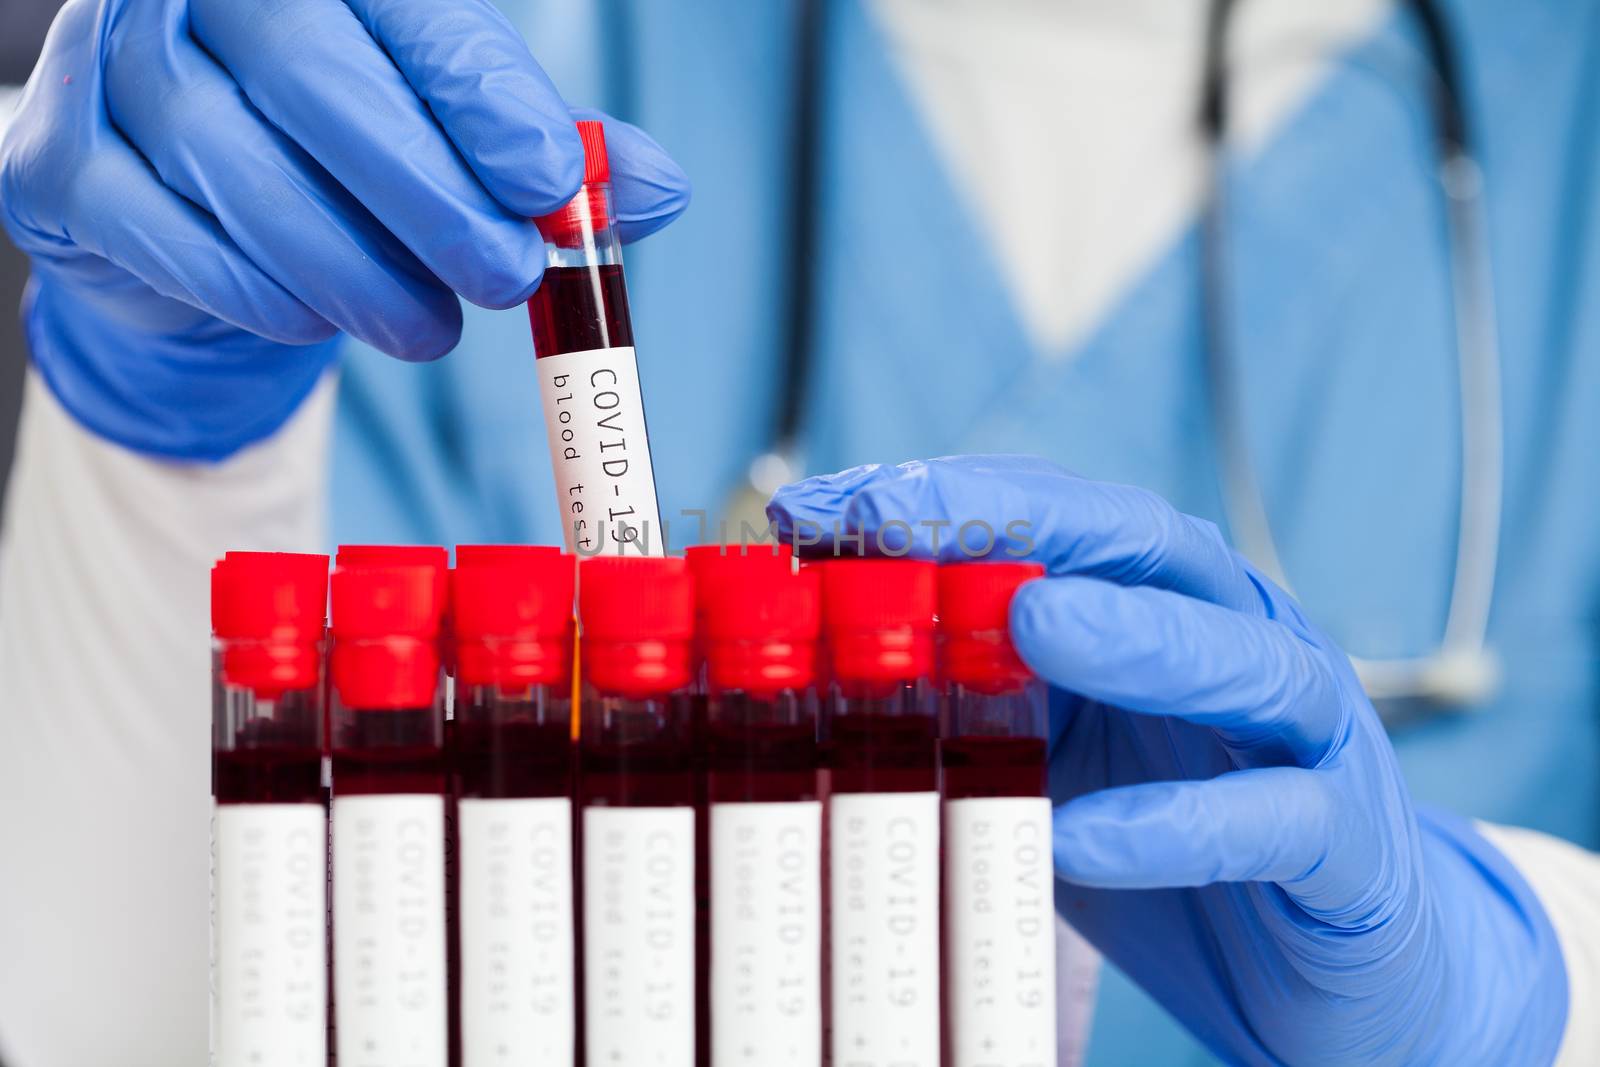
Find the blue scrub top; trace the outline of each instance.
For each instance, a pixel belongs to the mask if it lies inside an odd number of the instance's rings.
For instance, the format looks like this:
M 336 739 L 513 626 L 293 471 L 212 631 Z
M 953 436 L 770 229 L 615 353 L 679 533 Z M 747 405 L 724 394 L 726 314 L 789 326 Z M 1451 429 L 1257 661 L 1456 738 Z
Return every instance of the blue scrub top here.
M 1352 652 L 1385 657 L 1430 652 L 1443 630 L 1457 529 L 1460 425 L 1444 227 L 1419 56 L 1410 23 L 1396 18 L 1352 54 L 1230 181 L 1231 294 L 1249 435 L 1286 568 L 1311 613 Z M 960 452 L 1038 452 L 1089 476 L 1150 486 L 1187 511 L 1219 520 L 1222 512 L 1205 404 L 1194 232 L 1181 233 L 1070 354 L 1039 352 L 1023 327 L 974 215 L 953 186 L 863 4 L 835 3 L 828 42 L 814 384 L 806 417 L 807 463 L 815 470 Z M 1505 512 L 1490 640 L 1505 670 L 1502 693 L 1487 706 L 1393 729 L 1417 799 L 1600 846 L 1600 56 L 1600 6 L 1580 0 L 1449 2 L 1462 43 L 1468 100 L 1485 175 L 1505 378 Z M 616 109 L 656 134 L 694 178 L 695 202 L 683 220 L 626 254 L 662 509 L 716 508 L 768 440 L 785 294 L 786 155 L 793 49 L 789 7 L 722 0 L 698 5 L 629 4 L 630 55 L 614 55 L 617 28 L 570 4 L 514 6 L 533 47 L 569 99 Z M 340 398 L 333 477 L 333 534 L 339 541 L 560 541 L 525 315 L 469 309 L 461 349 L 433 366 L 404 366 L 352 344 Z M 1090 1064 L 1205 1063 L 1210 1057 L 1123 978 L 1107 973 L 1091 1045 Z

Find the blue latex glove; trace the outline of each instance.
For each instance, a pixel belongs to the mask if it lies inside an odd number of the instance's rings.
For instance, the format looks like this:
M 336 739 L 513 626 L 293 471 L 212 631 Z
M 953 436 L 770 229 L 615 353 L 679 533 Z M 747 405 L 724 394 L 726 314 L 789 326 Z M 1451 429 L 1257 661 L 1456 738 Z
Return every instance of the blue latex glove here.
M 218 458 L 274 431 L 303 399 L 331 358 L 339 330 L 404 360 L 431 360 L 453 348 L 462 327 L 457 294 L 485 307 L 511 308 L 537 288 L 544 261 L 542 238 L 529 219 L 565 204 L 581 183 L 584 159 L 572 118 L 602 116 L 570 111 L 512 26 L 485 0 L 72 0 L 59 15 L 0 154 L 0 209 L 12 238 L 32 256 L 36 281 L 25 316 L 35 364 L 68 410 L 99 434 L 145 452 L 180 458 Z M 632 126 L 606 119 L 618 218 L 625 239 L 641 237 L 674 218 L 688 202 L 686 177 L 656 144 Z
M 1559 1046 L 1568 1001 L 1564 964 L 1552 929 L 1530 889 L 1508 862 L 1463 819 L 1414 810 L 1385 733 L 1344 655 L 1310 624 L 1294 602 L 1230 551 L 1213 525 L 1178 513 L 1150 492 L 1080 479 L 1038 459 L 1000 456 L 858 468 L 785 487 L 768 509 L 784 535 L 863 534 L 889 551 L 956 561 L 997 535 L 989 554 L 1039 559 L 1053 575 L 1019 589 L 1011 611 L 1012 637 L 1025 660 L 1053 686 L 1051 767 L 1059 909 L 1090 940 L 1224 1059 L 1248 1064 L 1547 1064 Z M 966 535 L 966 550 L 951 535 L 970 520 Z

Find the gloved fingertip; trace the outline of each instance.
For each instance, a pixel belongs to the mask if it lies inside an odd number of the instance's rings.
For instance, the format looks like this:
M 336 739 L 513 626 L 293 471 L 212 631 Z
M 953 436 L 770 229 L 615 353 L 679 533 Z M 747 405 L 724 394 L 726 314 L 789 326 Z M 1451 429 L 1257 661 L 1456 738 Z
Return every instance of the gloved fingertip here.
M 1125 592 L 1096 578 L 1070 575 L 1036 579 L 1019 588 L 1013 597 L 1008 616 L 1013 645 L 1024 661 L 1044 679 L 1071 689 L 1084 671 L 1099 673 L 1109 663 L 1118 664 L 1125 658 L 1126 647 L 1110 643 L 1114 635 L 1127 633 L 1126 621 L 1117 615 L 1118 608 L 1126 609 Z
M 510 155 L 514 163 L 495 167 L 492 194 L 509 210 L 522 217 L 535 218 L 558 211 L 573 199 L 581 188 L 585 171 L 584 148 L 575 127 L 564 122 L 528 126 L 526 144 Z
M 575 120 L 602 121 L 604 125 L 616 214 L 622 239 L 629 242 L 648 236 L 672 222 L 688 208 L 692 195 L 692 187 L 686 173 L 664 148 L 640 128 L 593 109 L 582 108 L 571 111 Z
M 1077 884 L 1094 886 L 1123 884 L 1129 873 L 1133 858 L 1114 832 L 1108 834 L 1104 819 L 1080 805 L 1070 803 L 1055 810 L 1053 821 L 1052 847 L 1054 865 L 1057 876 Z
M 421 322 L 417 328 L 395 338 L 393 344 L 383 347 L 386 354 L 403 362 L 414 363 L 433 362 L 450 353 L 460 343 L 463 327 L 463 318 L 459 301 L 452 299 Z
M 454 286 L 459 295 L 478 306 L 493 310 L 507 310 L 525 302 L 538 289 L 544 269 L 545 245 L 541 233 L 532 221 L 519 219 L 500 219 L 484 229 L 483 238 L 474 248 L 475 258 L 447 275 L 455 277 Z
M 340 332 L 338 327 L 306 307 L 302 313 L 278 318 L 273 322 L 273 333 L 268 339 L 297 346 L 316 345 L 330 340 Z
M 491 310 L 508 310 L 526 303 L 537 290 L 542 280 L 542 269 L 533 277 L 532 281 L 523 281 L 519 284 L 510 280 L 498 291 L 487 295 L 481 300 L 474 300 L 478 305 Z
M 301 340 L 295 342 L 304 345 L 317 345 L 331 340 L 339 335 L 340 331 L 337 326 L 324 320 L 319 317 L 304 333 Z
M 1018 654 L 1036 670 L 1060 644 L 1060 609 L 1064 598 L 1056 586 L 1060 579 L 1045 578 L 1026 582 L 1016 590 L 1010 603 L 1008 622 L 1010 635 Z
M 681 187 L 665 191 L 661 198 L 635 217 L 618 216 L 619 235 L 624 244 L 630 244 L 653 234 L 677 220 L 688 208 L 691 198 L 691 190 L 686 177 Z
M 886 468 L 878 464 L 869 464 L 830 474 L 813 476 L 780 487 L 773 495 L 767 507 L 767 516 L 786 532 L 799 523 L 812 523 L 830 531 L 835 525 L 844 526 L 852 498 L 864 486 L 883 476 Z

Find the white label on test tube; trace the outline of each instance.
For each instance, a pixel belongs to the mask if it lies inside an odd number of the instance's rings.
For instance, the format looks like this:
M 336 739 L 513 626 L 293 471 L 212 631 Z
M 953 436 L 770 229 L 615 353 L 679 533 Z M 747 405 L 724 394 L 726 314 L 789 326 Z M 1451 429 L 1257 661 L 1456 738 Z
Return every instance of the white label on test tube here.
M 338 1062 L 353 1067 L 400 1065 L 404 1067 L 443 1067 L 447 1060 L 447 1015 L 443 796 L 420 794 L 339 797 L 333 801 L 334 951 Z
M 628 554 L 665 555 L 635 353 L 633 347 L 617 347 L 541 357 L 537 359 L 546 428 L 555 474 L 555 484 L 567 551 L 589 556 L 622 554 L 625 540 Z
M 460 867 L 460 984 L 463 1062 L 466 1067 L 570 1067 L 574 1046 L 574 962 L 570 800 L 563 798 L 461 799 L 458 816 Z
M 215 808 L 214 1062 L 222 1067 L 257 1064 L 280 1064 L 286 1067 L 319 1067 L 326 1059 L 326 813 L 319 804 L 229 804 Z
M 815 801 L 772 803 L 722 803 L 711 807 L 712 1061 L 715 1067 L 812 1067 L 821 1062 L 821 887 L 820 883 L 821 805 Z
M 957 799 L 946 804 L 947 919 L 952 1047 L 955 1067 L 1003 1064 L 1013 1067 L 1044 1067 L 1056 1061 L 1055 944 L 1050 802 L 1043 797 Z
M 584 978 L 586 1055 L 589 1065 L 625 1064 L 629 1067 L 691 1067 L 695 1058 L 695 981 L 694 812 L 690 807 L 619 808 L 590 806 L 583 811 Z
M 939 887 L 939 800 L 937 793 L 834 794 L 831 799 L 830 837 L 832 1062 L 853 1067 L 897 1067 L 902 1064 L 937 1064 L 940 1056 Z

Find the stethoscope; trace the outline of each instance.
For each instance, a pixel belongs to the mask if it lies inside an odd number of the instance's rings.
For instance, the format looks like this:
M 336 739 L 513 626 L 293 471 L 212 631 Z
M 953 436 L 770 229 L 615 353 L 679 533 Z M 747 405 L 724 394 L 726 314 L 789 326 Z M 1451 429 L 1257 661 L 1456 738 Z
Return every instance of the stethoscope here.
M 1487 645 L 1487 628 L 1493 596 L 1502 508 L 1502 432 L 1501 361 L 1483 198 L 1482 173 L 1472 153 L 1457 60 L 1444 16 L 1435 0 L 1401 0 L 1417 21 L 1435 82 L 1433 116 L 1439 183 L 1444 197 L 1461 410 L 1461 479 L 1455 567 L 1443 635 L 1432 652 L 1412 658 L 1351 659 L 1370 698 L 1379 702 L 1417 701 L 1434 707 L 1459 708 L 1483 702 L 1495 693 L 1499 680 L 1498 662 Z M 1247 442 L 1228 319 L 1224 177 L 1229 110 L 1227 44 L 1237 0 L 1212 0 L 1208 17 L 1199 131 L 1209 157 L 1209 193 L 1200 228 L 1202 298 L 1209 406 L 1220 462 L 1223 495 L 1230 532 L 1242 553 L 1278 584 L 1291 591 Z
M 1441 188 L 1444 198 L 1461 405 L 1461 475 L 1456 560 L 1443 635 L 1431 653 L 1407 658 L 1352 658 L 1368 696 L 1387 705 L 1407 702 L 1437 709 L 1463 708 L 1492 698 L 1499 684 L 1498 662 L 1487 642 L 1502 513 L 1502 432 L 1500 354 L 1483 201 L 1482 174 L 1471 150 L 1455 51 L 1437 0 L 1400 0 L 1418 21 L 1436 87 L 1433 114 Z M 1206 24 L 1199 132 L 1208 157 L 1209 187 L 1200 227 L 1202 306 L 1210 420 L 1219 456 L 1221 487 L 1229 529 L 1238 549 L 1279 585 L 1291 592 L 1247 441 L 1228 320 L 1224 179 L 1229 115 L 1229 38 L 1237 0 L 1212 0 Z M 790 225 L 784 348 L 768 447 L 751 463 L 745 481 L 730 498 L 725 513 L 754 518 L 776 487 L 801 474 L 800 428 L 813 362 L 813 258 L 817 244 L 816 204 L 820 169 L 819 138 L 827 0 L 801 0 L 797 26 L 794 107 L 791 129 Z

